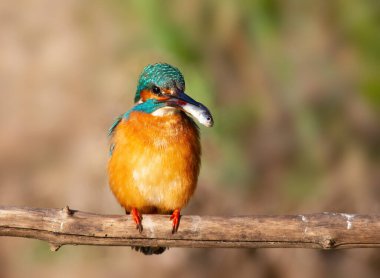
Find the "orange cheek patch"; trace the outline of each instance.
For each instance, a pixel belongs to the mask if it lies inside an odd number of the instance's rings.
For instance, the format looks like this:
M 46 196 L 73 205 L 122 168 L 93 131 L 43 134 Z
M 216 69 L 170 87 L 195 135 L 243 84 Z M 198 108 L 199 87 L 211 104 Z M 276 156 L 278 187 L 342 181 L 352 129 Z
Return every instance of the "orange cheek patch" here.
M 152 94 L 150 90 L 143 90 L 143 92 L 142 90 L 140 94 L 142 101 L 146 102 L 145 101 L 148 99 L 153 98 L 154 95 Z
M 154 94 L 149 90 L 144 90 L 142 91 L 141 91 L 140 95 L 143 102 L 144 102 L 149 99 L 156 99 L 160 101 L 164 101 L 169 99 L 169 97 L 165 96 L 159 96 Z

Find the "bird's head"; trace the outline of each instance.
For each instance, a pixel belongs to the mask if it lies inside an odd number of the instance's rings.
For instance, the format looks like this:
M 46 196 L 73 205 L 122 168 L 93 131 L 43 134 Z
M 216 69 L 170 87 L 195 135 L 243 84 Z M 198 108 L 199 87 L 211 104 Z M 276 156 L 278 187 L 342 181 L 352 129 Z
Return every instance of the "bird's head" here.
M 140 76 L 135 97 L 135 103 L 142 103 L 150 100 L 154 100 L 154 103 L 157 103 L 157 107 L 164 108 L 181 110 L 189 114 L 198 120 L 202 124 L 208 127 L 213 126 L 213 118 L 207 107 L 193 99 L 185 93 L 185 81 L 183 75 L 177 68 L 165 63 L 159 63 L 146 66 Z

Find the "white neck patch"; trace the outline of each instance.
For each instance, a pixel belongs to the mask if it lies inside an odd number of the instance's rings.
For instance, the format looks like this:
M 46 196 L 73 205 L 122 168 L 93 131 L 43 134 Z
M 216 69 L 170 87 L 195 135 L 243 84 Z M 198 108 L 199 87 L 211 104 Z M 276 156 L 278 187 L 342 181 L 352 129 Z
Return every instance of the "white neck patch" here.
M 163 107 L 158 109 L 152 113 L 151 114 L 151 115 L 156 116 L 164 116 L 177 114 L 179 112 L 178 109 L 177 109 L 173 107 Z

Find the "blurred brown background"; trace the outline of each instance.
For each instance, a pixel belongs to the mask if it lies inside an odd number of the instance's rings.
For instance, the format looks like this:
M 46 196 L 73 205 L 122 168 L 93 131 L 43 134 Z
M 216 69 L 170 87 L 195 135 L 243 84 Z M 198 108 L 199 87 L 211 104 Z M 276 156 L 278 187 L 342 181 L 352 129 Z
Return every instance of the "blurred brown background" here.
M 380 213 L 380 173 L 379 169 L 380 115 L 380 6 L 379 1 L 264 1 L 159 1 L 41 0 L 31 1 L 0 1 L 0 205 L 43 207 L 70 207 L 81 210 L 109 214 L 123 214 L 107 186 L 106 167 L 108 156 L 107 130 L 116 116 L 128 110 L 132 106 L 138 74 L 146 64 L 161 61 L 170 63 L 180 68 L 185 75 L 188 93 L 209 107 L 214 115 L 216 125 L 211 129 L 201 127 L 203 150 L 203 162 L 198 189 L 184 214 L 217 215 L 282 214 L 330 211 L 353 213 Z M 261 249 L 257 250 L 233 249 L 171 249 L 160 256 L 146 257 L 125 247 L 64 247 L 56 253 L 51 253 L 46 243 L 33 240 L 0 237 L 0 277 L 126 277 L 130 276 L 229 277 L 378 277 L 380 272 L 380 249 L 333 251 L 290 249 Z

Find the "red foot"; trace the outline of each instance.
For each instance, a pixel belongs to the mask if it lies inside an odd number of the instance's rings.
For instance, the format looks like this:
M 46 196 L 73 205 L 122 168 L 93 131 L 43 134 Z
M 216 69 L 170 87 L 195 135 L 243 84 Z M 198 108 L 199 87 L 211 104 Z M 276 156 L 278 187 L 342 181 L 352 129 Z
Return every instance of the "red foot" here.
M 136 224 L 136 229 L 138 229 L 140 233 L 142 232 L 143 228 L 141 221 L 142 223 L 142 216 L 136 208 L 132 208 L 131 213 L 131 215 L 133 219 Z
M 173 226 L 172 231 L 173 234 L 177 232 L 178 230 L 179 225 L 181 216 L 180 213 L 180 209 L 175 209 L 170 218 L 173 222 Z

